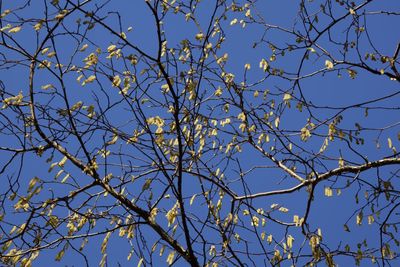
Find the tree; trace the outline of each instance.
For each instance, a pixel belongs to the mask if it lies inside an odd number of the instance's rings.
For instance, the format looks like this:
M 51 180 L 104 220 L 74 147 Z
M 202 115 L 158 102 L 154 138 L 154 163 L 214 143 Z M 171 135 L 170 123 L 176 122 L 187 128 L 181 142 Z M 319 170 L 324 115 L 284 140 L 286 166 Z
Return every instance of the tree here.
M 1 85 L 0 138 L 1 210 L 0 258 L 3 265 L 31 266 L 35 262 L 62 261 L 68 263 L 105 266 L 130 265 L 126 260 L 145 266 L 175 265 L 182 266 L 297 266 L 371 264 L 382 266 L 398 263 L 399 242 L 397 230 L 400 210 L 400 158 L 396 148 L 399 138 L 399 58 L 400 44 L 395 30 L 400 14 L 393 1 L 354 0 L 265 1 L 216 0 L 212 1 L 156 0 L 137 1 L 85 0 L 1 1 Z

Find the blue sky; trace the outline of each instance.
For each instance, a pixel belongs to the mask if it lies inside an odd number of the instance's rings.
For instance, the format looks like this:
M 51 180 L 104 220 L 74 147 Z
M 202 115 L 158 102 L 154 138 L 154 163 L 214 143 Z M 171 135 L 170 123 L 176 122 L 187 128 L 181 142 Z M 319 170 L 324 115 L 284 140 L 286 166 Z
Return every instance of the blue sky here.
M 357 226 L 353 212 L 365 204 L 365 184 L 360 183 L 343 190 L 340 196 L 324 197 L 324 187 L 340 188 L 352 181 L 351 177 L 341 177 L 336 184 L 333 180 L 317 185 L 309 216 L 310 230 L 315 231 L 321 227 L 324 242 L 332 249 L 347 244 L 353 249 L 365 239 L 372 248 L 378 246 L 378 224 L 367 225 L 365 217 L 362 226 Z M 355 68 L 358 72 L 355 80 L 350 77 L 345 69 L 327 72 L 300 81 L 304 98 L 313 105 L 314 124 L 339 114 L 336 108 L 349 106 L 394 93 L 399 90 L 398 82 Z M 355 146 L 358 152 L 370 160 L 376 160 L 393 155 L 386 141 L 390 137 L 394 146 L 398 146 L 398 127 L 394 126 L 382 131 L 378 129 L 397 123 L 399 97 L 395 96 L 386 100 L 340 111 L 343 119 L 339 127 L 356 132 L 356 123 L 367 128 L 360 134 L 365 140 L 364 146 Z M 240 83 L 245 75 L 244 64 L 251 63 L 251 69 L 245 74 L 249 84 L 262 78 L 267 74 L 258 67 L 261 58 L 271 58 L 272 50 L 263 42 L 252 48 L 264 32 L 263 26 L 249 23 L 243 29 L 240 24 L 229 26 L 236 14 L 230 14 L 223 23 L 226 39 L 218 53 L 219 57 L 226 53 L 230 56 L 225 70 L 235 74 L 235 82 Z M 248 189 L 252 193 L 288 188 L 297 184 L 277 170 L 270 168 L 258 168 L 246 175 L 247 190 L 236 178 L 241 170 L 250 170 L 253 166 L 272 165 L 269 161 L 250 146 L 243 145 L 243 152 L 234 154 L 230 162 L 220 153 L 214 159 L 211 153 L 204 156 L 210 170 L 223 169 L 232 189 L 242 196 Z M 151 56 L 156 57 L 158 45 L 154 20 L 144 1 L 121 1 L 109 1 L 98 14 L 115 32 L 120 32 L 118 21 L 120 15 L 122 29 L 130 42 Z M 132 132 L 139 123 L 132 118 L 128 105 L 119 102 L 121 97 L 109 84 L 107 77 L 98 75 L 98 82 L 81 87 L 76 81 L 78 73 L 68 73 L 64 79 L 71 104 L 81 100 L 86 105 L 94 104 L 97 112 L 110 101 L 116 105 L 106 113 L 110 124 L 118 130 Z M 21 164 L 20 191 L 26 190 L 30 179 L 36 175 L 47 182 L 39 199 L 43 200 L 52 195 L 66 195 L 73 187 L 87 185 L 92 181 L 69 162 L 65 167 L 71 174 L 70 184 L 57 184 L 54 179 L 57 170 L 48 173 L 49 165 L 46 160 L 51 154 L 46 152 L 40 159 L 34 153 L 17 158 L 2 177 L 16 177 Z M 75 52 L 71 65 L 79 63 L 99 46 L 104 53 L 111 44 L 117 44 L 119 40 L 100 25 L 96 25 L 87 35 L 85 40 L 73 39 L 68 35 L 58 35 L 56 47 L 49 42 L 44 45 L 56 50 L 62 62 L 67 62 Z M 326 170 L 318 163 L 323 162 L 326 167 L 335 169 L 338 165 L 337 159 L 341 156 L 350 163 L 363 164 L 360 156 L 350 151 L 346 143 L 338 140 L 331 142 L 324 159 L 312 161 L 312 153 L 318 154 L 328 129 L 323 124 L 307 142 L 302 142 L 298 135 L 292 134 L 288 140 L 308 150 L 308 155 L 295 147 L 294 151 L 316 166 L 317 171 L 321 173 Z M 372 47 L 364 35 L 359 39 L 362 55 L 375 49 L 385 55 L 392 55 L 400 39 L 394 25 L 398 24 L 398 16 L 370 15 L 367 24 Z M 304 32 L 297 17 L 299 6 L 291 0 L 276 1 L 260 1 L 254 5 L 258 11 L 267 23 Z M 276 219 L 292 222 L 293 215 L 302 215 L 305 211 L 308 193 L 303 189 L 293 194 L 255 199 L 251 205 L 268 210 L 275 202 L 288 208 L 290 212 L 281 214 L 273 213 Z M 280 104 L 284 92 L 290 92 L 296 100 L 300 98 L 298 87 L 293 87 L 293 82 L 277 77 L 270 77 L 244 93 L 248 100 L 247 108 L 262 104 L 264 100 L 253 98 L 253 91 L 270 90 L 270 98 Z M 199 29 L 193 22 L 186 22 L 184 16 L 169 14 L 164 21 L 163 27 L 169 48 L 178 46 L 184 38 L 196 43 L 195 36 Z M 111 236 L 107 251 L 108 266 L 135 266 L 139 259 L 134 256 L 129 263 L 126 259 L 132 248 L 141 253 L 137 240 L 118 237 L 117 233 Z M 306 61 L 301 74 L 305 75 L 325 68 L 325 60 L 329 58 L 321 52 L 325 49 L 337 60 L 343 59 L 338 45 L 334 46 L 325 34 L 314 48 L 319 50 Z M 0 69 L 0 76 L 8 91 L 17 94 L 20 90 L 27 95 L 29 69 L 24 65 Z M 61 262 L 54 262 L 54 258 L 62 246 L 42 252 L 33 266 L 83 266 L 84 258 L 69 248 Z M 298 132 L 307 122 L 309 115 L 306 111 L 299 112 L 293 99 L 291 107 L 284 107 L 279 128 Z M 51 107 L 58 109 L 65 106 L 60 97 L 39 90 L 40 86 L 50 83 L 56 84 L 57 80 L 47 71 L 38 72 L 35 81 L 38 92 L 37 101 L 43 103 L 51 100 Z M 27 24 L 14 36 L 22 47 L 31 53 L 35 51 L 43 33 L 36 34 Z M 297 71 L 304 49 L 280 56 L 271 65 L 291 73 Z M 101 259 L 100 248 L 104 235 L 92 238 L 83 251 L 87 256 L 90 266 L 96 266 Z M 395 166 L 364 172 L 361 177 L 376 185 L 378 176 L 385 180 L 398 170 Z M 110 133 L 94 133 L 86 134 L 84 140 L 93 153 L 111 137 Z M 264 38 L 279 46 L 295 43 L 293 36 L 274 30 L 268 30 Z M 212 11 L 210 4 L 215 1 L 201 1 L 196 14 L 199 18 L 200 27 L 205 30 Z M 190 175 L 184 175 L 184 198 L 188 202 L 193 194 L 199 194 L 199 181 Z M 43 2 L 39 1 L 17 12 L 24 18 L 43 18 Z M 394 1 L 373 1 L 364 11 L 369 12 L 388 10 L 399 12 L 399 8 Z M 274 235 L 278 241 L 285 238 L 286 229 L 268 220 L 265 229 L 258 230 Z M 166 100 L 158 89 L 165 81 L 157 81 L 153 84 L 144 80 L 143 85 L 150 84 L 148 96 L 162 102 Z M 353 22 L 347 18 L 333 29 L 330 37 L 336 40 L 343 40 L 346 28 Z M 205 221 L 207 209 L 199 196 L 193 205 L 187 205 L 189 210 Z M 146 116 L 171 116 L 163 109 L 142 102 Z M 249 249 L 259 254 L 260 250 L 253 233 L 239 229 L 238 233 L 245 239 L 250 239 Z M 78 12 L 65 20 L 66 28 L 61 28 L 59 33 L 76 28 L 75 22 L 78 18 L 87 19 Z M 129 189 L 132 195 L 148 196 L 149 192 L 142 188 L 146 180 L 142 179 Z M 100 168 L 101 175 L 112 172 L 127 179 L 128 172 L 111 164 L 108 168 Z M 115 150 L 130 154 L 135 164 L 137 150 L 132 150 L 120 139 Z M 70 137 L 65 137 L 65 146 L 75 153 L 82 155 L 77 140 Z M 0 147 L 19 145 L 16 138 L 2 134 L 0 141 Z M 144 227 L 140 228 L 149 245 L 159 239 L 152 230 Z M 302 243 L 301 228 L 292 228 L 288 231 L 295 239 L 295 249 Z M 157 180 L 152 186 L 155 196 L 161 195 L 162 174 L 151 177 Z M 87 200 L 100 206 L 114 203 L 110 196 Z M 168 251 L 158 258 L 159 244 L 153 264 L 164 267 Z M 338 257 L 335 261 L 341 266 L 354 265 L 354 260 L 348 257 Z M 219 110 L 210 113 L 216 116 L 229 116 L 236 117 L 240 110 L 233 107 L 228 115 Z M 16 222 L 25 216 L 11 213 L 13 209 L 10 203 L 5 212 L 12 215 L 10 222 Z M 169 210 L 174 204 L 176 199 L 167 199 L 160 204 L 160 208 Z M 2 47 L 0 51 L 8 58 L 18 59 L 22 57 Z M 2 11 L 8 8 L 12 9 L 26 1 L 2 3 Z M 212 230 L 205 235 L 210 244 L 220 239 Z M 67 209 L 60 207 L 53 212 L 61 218 L 69 215 Z M 10 158 L 11 153 L 0 151 L 0 166 Z M 108 221 L 97 222 L 96 231 L 110 228 Z M 309 1 L 310 11 L 317 11 L 322 1 Z M 267 265 L 265 257 L 254 257 L 254 263 L 258 266 Z M 110 214 L 120 215 L 125 212 L 121 206 L 112 207 Z M 349 11 L 333 3 L 337 17 Z M 211 82 L 204 79 L 202 91 L 212 92 Z M 70 204 L 78 206 L 89 196 L 79 196 Z M 84 9 L 91 10 L 104 1 L 92 1 Z M 5 123 L 5 116 L 15 119 L 9 110 L 3 110 L 1 122 Z M 227 200 L 222 207 L 221 214 L 228 214 L 230 206 Z M 89 44 L 87 51 L 81 53 L 76 51 L 84 42 Z M 126 66 L 116 61 L 112 67 L 122 72 Z M 352 49 L 346 57 L 350 60 L 357 60 L 357 54 Z M 321 29 L 331 21 L 321 15 L 320 22 Z M 159 218 L 163 227 L 167 228 L 167 222 L 164 215 L 160 213 Z M 108 64 L 104 64 L 105 73 L 115 74 Z M 243 261 L 251 267 L 253 259 L 243 257 Z M 221 135 L 225 146 L 231 135 Z M 49 163 L 63 158 L 58 152 Z M 369 266 L 372 262 L 368 258 L 362 262 L 362 266 Z M 149 154 L 140 156 L 149 161 L 155 155 Z M 187 266 L 181 258 L 174 266 Z M 249 217 L 242 217 L 244 225 L 249 225 Z M 71 242 L 79 248 L 81 240 Z M 111 158 L 112 163 L 120 161 L 116 156 Z M 354 203 L 356 194 L 360 199 L 359 204 Z M 123 52 L 130 52 L 130 47 L 123 47 Z M 54 127 L 62 130 L 64 122 Z M 344 231 L 344 224 L 348 225 L 350 232 Z M 143 68 L 145 63 L 138 63 L 137 68 Z M 185 244 L 181 234 L 177 239 Z M 285 153 L 276 155 L 283 160 Z M 179 65 L 180 70 L 187 70 L 185 66 Z M 311 253 L 306 243 L 305 252 Z M 379 62 L 370 64 L 378 68 Z M 242 204 L 239 214 L 246 208 Z M 238 19 L 244 18 L 243 14 L 238 14 Z M 49 114 L 57 112 L 49 108 Z M 396 179 L 392 185 L 400 185 Z M 364 116 L 368 106 L 368 117 Z M 204 111 L 211 107 L 204 105 Z M 126 163 L 130 158 L 120 160 Z M 93 194 L 100 191 L 93 188 Z M 139 159 L 137 164 L 145 164 Z

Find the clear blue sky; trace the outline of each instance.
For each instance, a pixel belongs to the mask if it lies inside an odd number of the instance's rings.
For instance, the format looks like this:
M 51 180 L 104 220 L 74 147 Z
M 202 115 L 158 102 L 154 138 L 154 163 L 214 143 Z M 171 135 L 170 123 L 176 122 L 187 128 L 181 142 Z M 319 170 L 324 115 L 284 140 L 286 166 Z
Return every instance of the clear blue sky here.
M 344 231 L 343 225 L 356 209 L 364 204 L 364 189 L 357 186 L 344 190 L 340 196 L 324 197 L 324 186 L 330 186 L 329 182 L 317 186 L 309 220 L 311 229 L 321 228 L 324 240 L 332 248 L 347 243 L 353 248 L 365 239 L 370 245 L 376 247 L 379 238 L 377 224 L 369 225 L 364 222 L 362 226 L 355 225 L 355 216 L 348 223 L 351 233 Z M 363 102 L 399 91 L 399 84 L 383 76 L 373 75 L 359 69 L 357 78 L 352 80 L 344 70 L 340 79 L 336 71 L 302 80 L 301 85 L 305 98 L 316 106 L 343 107 Z M 225 21 L 226 41 L 219 53 L 229 53 L 228 71 L 236 75 L 236 81 L 241 81 L 244 74 L 244 64 L 251 63 L 251 69 L 247 77 L 249 81 L 261 79 L 266 74 L 257 67 L 261 58 L 268 58 L 273 54 L 266 44 L 261 44 L 253 49 L 253 45 L 264 32 L 260 25 L 249 25 L 243 29 L 240 25 L 228 26 L 233 16 Z M 104 21 L 119 33 L 117 12 L 122 20 L 122 29 L 127 35 L 129 41 L 155 58 L 157 49 L 156 31 L 152 15 L 143 1 L 118 0 L 109 2 L 99 14 L 109 17 Z M 374 47 L 385 54 L 392 55 L 399 41 L 399 33 L 396 27 L 400 20 L 394 16 L 376 16 L 369 17 L 368 30 Z M 344 110 L 341 126 L 347 129 L 355 129 L 355 122 L 365 127 L 382 128 L 397 122 L 399 115 L 398 110 L 370 109 L 368 118 L 364 116 L 365 108 Z M 296 17 L 298 10 L 297 1 L 289 0 L 259 1 L 256 8 L 268 23 L 290 28 L 298 24 Z M 392 155 L 392 151 L 387 146 L 387 137 L 391 138 L 395 147 L 399 145 L 397 138 L 398 127 L 391 127 L 380 135 L 374 130 L 362 132 L 366 142 L 363 146 L 357 146 L 358 151 L 370 160 L 375 160 Z M 303 190 L 294 194 L 254 200 L 253 205 L 267 209 L 276 202 L 288 208 L 289 212 L 277 217 L 283 220 L 291 221 L 294 214 L 300 214 L 304 212 L 308 194 Z M 293 186 L 293 182 L 287 179 L 278 183 L 282 173 L 271 169 L 258 169 L 248 176 L 249 190 L 253 193 Z M 169 47 L 175 47 L 185 38 L 194 41 L 197 28 L 193 23 L 186 23 L 183 16 L 167 16 L 163 23 Z M 138 259 L 134 257 L 129 263 L 126 259 L 132 246 L 127 239 L 113 234 L 107 250 L 109 266 L 136 266 Z M 23 160 L 24 167 L 21 176 L 26 183 L 21 183 L 21 188 L 26 188 L 30 177 L 37 176 L 51 182 L 55 173 L 49 173 L 46 157 L 40 158 L 28 153 Z M 14 67 L 0 70 L 0 80 L 16 94 L 21 90 L 27 95 L 28 81 L 28 67 Z M 83 266 L 83 258 L 69 248 L 61 262 L 54 263 L 54 257 L 62 247 L 50 251 L 42 252 L 33 266 Z M 81 100 L 88 103 L 93 102 L 93 91 L 98 90 L 95 83 L 80 88 L 75 74 L 66 76 L 66 85 L 72 103 Z M 117 40 L 100 25 L 96 25 L 88 34 L 93 42 L 87 50 L 93 51 L 97 45 L 104 51 Z M 308 116 L 306 112 L 300 113 L 293 105 L 281 119 L 281 128 L 296 131 L 306 124 Z M 256 165 L 264 165 L 266 159 L 244 146 L 243 152 L 236 156 L 244 171 Z M 361 163 L 360 158 L 349 150 L 344 142 L 332 142 L 327 156 L 337 159 L 343 151 L 343 157 L 350 162 Z M 31 53 L 37 49 L 36 36 L 32 29 L 25 27 L 14 37 Z M 104 236 L 92 238 L 84 251 L 93 267 L 101 260 L 100 245 Z M 289 90 L 292 83 L 279 78 L 270 78 L 265 83 L 261 83 L 254 89 L 278 92 Z M 294 53 L 277 59 L 276 66 L 290 72 L 297 72 L 302 53 Z M 76 48 L 76 42 L 68 36 L 60 35 L 57 46 L 61 59 L 67 61 Z M 318 57 L 312 54 L 304 67 L 302 74 L 312 73 L 325 67 L 326 56 Z M 399 12 L 400 8 L 396 0 L 376 1 L 367 7 L 366 11 L 390 10 Z M 19 14 L 26 18 L 40 18 L 44 16 L 42 0 L 24 9 Z M 272 30 L 267 32 L 265 38 L 280 46 L 294 41 L 286 35 Z M 315 153 L 319 151 L 323 139 L 316 137 L 305 143 L 296 138 L 291 139 Z M 198 16 L 204 16 L 201 27 L 205 29 L 213 1 L 201 1 Z M 333 57 L 340 59 L 340 51 L 324 36 L 319 44 L 330 52 Z M 278 238 L 284 235 L 285 229 L 268 221 L 265 230 Z M 111 110 L 114 125 L 120 125 L 129 120 L 124 114 L 124 110 Z M 66 192 L 61 185 L 48 183 L 43 197 L 50 196 L 53 192 L 62 194 Z M 328 109 L 314 109 L 316 117 L 322 120 L 335 114 L 338 110 Z M 185 197 L 189 197 L 198 192 L 198 182 L 185 182 Z M 56 82 L 48 73 L 40 73 L 36 78 L 37 87 L 44 84 Z M 332 38 L 343 38 L 343 31 L 351 20 L 345 20 L 332 33 Z M 381 106 L 387 107 L 398 106 L 399 96 L 370 106 L 374 107 Z M 142 228 L 149 244 L 158 238 L 152 230 Z M 352 266 L 355 260 L 343 257 L 336 261 L 341 266 Z M 1 135 L 0 146 L 6 146 L 18 141 Z M 25 1 L 3 2 L 2 10 L 20 5 Z M 154 257 L 154 266 L 164 266 L 168 251 L 161 258 Z M 377 171 L 367 171 L 362 177 L 376 182 Z M 380 174 L 383 178 L 391 172 L 397 171 L 396 167 L 384 168 Z M 233 180 L 237 170 L 237 165 L 224 173 Z M 20 161 L 16 161 L 7 173 L 16 175 Z M 0 151 L 0 167 L 11 155 Z M 73 24 L 78 17 L 84 19 L 78 11 L 76 16 L 71 16 L 65 24 Z M 300 228 L 291 232 L 297 242 L 301 242 Z M 244 194 L 240 183 L 231 185 L 239 194 Z M 88 141 L 89 145 L 95 147 L 100 137 L 96 136 Z M 191 208 L 205 213 L 205 207 L 195 203 Z M 83 8 L 87 10 L 94 8 L 96 2 L 102 3 L 107 1 L 94 1 Z M 328 161 L 324 163 L 331 168 L 337 167 L 337 160 Z M 70 171 L 83 184 L 80 171 Z M 105 222 L 99 222 L 96 229 L 111 227 Z M 158 110 L 147 108 L 147 114 L 157 115 Z M 5 53 L 10 57 L 16 55 L 0 47 L 0 52 Z M 262 267 L 264 259 L 256 258 L 256 265 Z M 359 190 L 360 203 L 355 205 L 355 196 Z M 58 210 L 60 216 L 67 216 L 68 210 Z M 217 162 L 210 161 L 210 168 L 219 167 Z M 76 57 L 76 62 L 86 57 L 86 53 Z M 370 260 L 364 260 L 361 266 L 370 266 Z M 64 105 L 55 101 L 53 105 L 56 109 Z M 180 259 L 175 266 L 187 266 Z M 69 141 L 68 147 L 76 146 L 76 141 Z M 329 22 L 321 18 L 321 28 Z M 367 44 L 368 49 L 359 52 L 363 55 L 372 48 Z M 315 6 L 311 8 L 317 9 L 321 1 L 315 1 Z M 348 181 L 344 180 L 335 185 L 342 186 Z M 295 90 L 293 95 L 299 98 L 299 92 Z M 262 100 L 249 99 L 256 104 Z M 323 172 L 325 168 L 318 166 L 318 171 Z M 142 188 L 136 188 L 131 191 L 140 192 Z M 73 204 L 77 205 L 81 199 L 77 198 Z M 258 244 L 251 244 L 249 248 L 255 248 Z M 251 266 L 249 258 L 243 260 Z M 162 102 L 163 97 L 154 93 Z M 15 215 L 15 220 L 20 220 L 19 215 Z M 381 146 L 377 150 L 377 139 Z M 121 208 L 112 212 L 122 212 Z M 133 238 L 133 247 L 137 247 Z M 133 31 L 126 31 L 131 26 Z M 361 38 L 359 42 L 367 42 Z M 172 202 L 163 207 L 171 206 Z M 216 237 L 210 236 L 210 241 Z

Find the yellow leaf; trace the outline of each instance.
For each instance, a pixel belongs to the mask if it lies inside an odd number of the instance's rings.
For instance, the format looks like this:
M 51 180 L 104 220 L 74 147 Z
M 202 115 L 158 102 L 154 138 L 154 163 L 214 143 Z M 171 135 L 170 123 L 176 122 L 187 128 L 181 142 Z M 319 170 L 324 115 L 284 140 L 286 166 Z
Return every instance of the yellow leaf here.
M 56 179 L 65 171 L 63 170 L 59 170 L 57 174 L 55 175 L 55 179 Z
M 341 156 L 339 159 L 339 166 L 340 168 L 344 167 L 345 163 L 344 164 L 344 160 Z
M 83 86 L 88 83 L 91 83 L 96 80 L 96 76 L 94 75 L 92 75 L 88 77 L 82 84 Z
M 279 204 L 275 203 L 271 204 L 270 208 L 273 209 L 274 209 L 278 208 Z
M 34 177 L 34 179 L 33 177 L 29 183 L 28 190 L 29 193 L 40 179 L 38 177 Z
M 104 267 L 106 263 L 107 255 L 108 254 L 104 253 L 101 260 L 99 264 L 100 267 Z
M 163 254 L 165 249 L 165 245 L 161 245 L 163 246 L 160 248 L 159 256 L 161 257 Z
M 173 262 L 175 257 L 175 251 L 171 251 L 168 256 L 166 261 L 170 266 Z
M 113 51 L 117 48 L 116 45 L 110 45 L 107 49 L 107 50 L 109 53 Z
M 80 49 L 79 51 L 82 52 L 86 50 L 89 46 L 88 44 L 84 44 Z
M 22 28 L 23 27 L 18 26 L 13 28 L 12 28 L 7 32 L 10 33 L 15 33 L 19 32 Z
M 109 238 L 110 238 L 111 234 L 111 232 L 108 232 L 103 240 L 102 244 L 101 245 L 101 253 L 104 254 L 106 250 Z
M 325 193 L 324 191 L 325 195 L 325 196 L 330 197 L 333 195 L 333 192 L 331 188 L 329 187 L 325 187 Z
M 161 89 L 163 92 L 164 93 L 168 93 L 169 91 L 169 85 L 167 84 L 163 84 L 161 87 Z
M 287 240 L 287 245 L 289 248 L 290 250 L 292 248 L 294 239 L 291 235 L 288 235 Z
M 49 50 L 51 48 L 47 47 L 43 49 L 42 49 L 41 53 L 42 55 L 46 54 Z
M 357 225 L 361 225 L 362 224 L 363 216 L 363 212 L 361 211 L 357 214 L 356 221 Z
M 60 20 L 61 20 L 65 17 L 68 12 L 67 10 L 61 10 L 60 13 L 55 16 L 55 19 Z
M 369 215 L 368 218 L 368 224 L 372 224 L 374 222 L 374 218 L 373 215 Z
M 243 122 L 246 120 L 246 115 L 242 112 L 239 114 L 238 114 L 237 118 Z
M 195 39 L 200 41 L 204 38 L 204 34 L 202 33 L 198 33 L 197 35 L 196 33 Z
M 284 207 L 280 207 L 279 210 L 280 211 L 284 213 L 286 213 L 290 210 L 289 209 Z
M 144 191 L 150 188 L 151 182 L 152 184 L 152 179 L 147 179 L 143 185 L 142 187 L 142 191 Z
M 266 233 L 263 231 L 261 234 L 261 240 L 265 240 Z
M 280 118 L 278 117 L 277 117 L 274 122 L 276 128 L 278 128 L 280 122 Z
M 218 87 L 214 94 L 214 95 L 218 97 L 222 95 L 223 92 L 221 87 Z
M 273 240 L 273 236 L 270 234 L 269 236 L 268 234 L 267 241 L 270 245 L 271 244 Z
M 12 12 L 11 11 L 10 9 L 6 9 L 5 11 L 4 9 L 4 12 L 0 14 L 0 18 L 3 18 Z
M 334 65 L 331 61 L 327 60 L 325 62 L 325 66 L 328 70 L 333 69 Z
M 178 210 L 177 210 L 179 205 L 177 202 L 167 213 L 166 215 L 165 215 L 168 221 L 168 226 L 170 226 L 174 223 L 176 218 L 178 214 Z
M 350 69 L 347 70 L 349 75 L 351 79 L 355 79 L 357 74 L 357 71 Z
M 42 27 L 43 26 L 43 22 L 39 22 L 34 25 L 34 29 L 35 31 L 39 31 Z
M 32 260 L 29 258 L 30 259 L 26 258 L 23 258 L 21 261 L 21 267 L 31 267 Z
M 267 61 L 265 59 L 261 59 L 260 64 L 259 62 L 259 67 L 265 72 L 269 69 L 269 65 Z
M 291 94 L 285 93 L 283 99 L 285 102 L 286 102 L 292 99 L 292 98 Z
M 60 167 L 64 167 L 65 164 L 67 160 L 67 157 L 65 156 L 60 160 L 62 161 L 58 162 L 58 166 Z
M 119 87 L 120 85 L 122 80 L 121 79 L 119 75 L 117 75 L 113 77 L 112 86 L 115 87 Z
M 302 225 L 304 222 L 304 218 L 300 218 L 298 215 L 294 215 L 293 217 L 293 221 L 297 227 L 303 226 Z
M 243 132 L 244 132 L 246 128 L 246 124 L 244 123 L 243 123 L 239 125 L 239 129 Z
M 55 258 L 56 261 L 60 261 L 64 255 L 65 253 L 65 249 L 64 248 L 60 251 L 59 251 Z
M 48 56 L 50 58 L 54 57 L 56 54 L 57 53 L 53 51 L 53 52 L 48 53 L 47 57 Z
M 51 84 L 49 84 L 41 86 L 41 89 L 46 90 L 54 88 L 55 87 Z
M 388 144 L 389 148 L 392 148 L 393 146 L 391 138 L 386 139 L 388 140 Z
M 61 181 L 61 183 L 65 183 L 68 178 L 69 178 L 70 174 L 69 173 L 66 175 L 65 176 Z
M 209 253 L 210 256 L 215 256 L 217 252 L 216 253 L 216 249 L 214 245 L 213 244 L 210 248 Z
M 259 218 L 258 217 L 254 215 L 251 220 L 252 220 L 251 225 L 257 227 L 259 226 Z
M 192 205 L 196 196 L 198 195 L 194 194 L 191 198 L 190 201 L 190 205 Z

